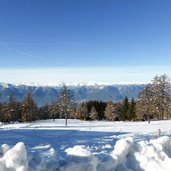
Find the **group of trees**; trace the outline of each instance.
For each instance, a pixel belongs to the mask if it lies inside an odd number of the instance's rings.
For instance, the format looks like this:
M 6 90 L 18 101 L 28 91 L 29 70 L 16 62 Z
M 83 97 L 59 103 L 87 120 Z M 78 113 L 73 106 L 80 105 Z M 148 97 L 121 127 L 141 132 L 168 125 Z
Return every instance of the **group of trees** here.
M 115 102 L 110 101 L 106 102 L 98 101 L 92 101 L 84 102 L 80 104 L 76 111 L 76 118 L 84 120 L 107 120 L 111 121 L 128 120 L 134 120 L 136 119 L 136 115 L 135 114 L 136 110 L 135 106 L 136 104 L 133 97 L 130 103 L 127 97 L 125 97 L 125 99 L 121 102 L 113 103 Z
M 111 101 L 108 102 L 106 107 L 105 110 L 105 117 L 107 120 L 116 121 L 120 120 L 125 121 L 125 120 L 132 121 L 136 120 L 136 104 L 133 97 L 130 103 L 127 97 L 125 97 L 125 100 L 124 98 L 123 102 L 114 103 Z
M 84 102 L 78 105 L 74 105 L 70 102 L 70 108 L 65 105 L 61 108 L 66 111 L 63 113 L 67 114 L 67 118 L 76 118 L 84 120 L 101 120 L 103 119 L 113 121 L 121 120 L 124 121 L 129 121 L 148 120 L 150 124 L 150 119 L 161 120 L 166 119 L 164 118 L 169 119 L 171 116 L 171 109 L 170 86 L 169 79 L 166 75 L 162 75 L 160 76 L 156 76 L 149 84 L 145 85 L 143 89 L 139 93 L 137 99 L 132 98 L 130 101 L 126 96 L 125 99 L 121 102 L 117 102 L 115 103 L 111 101 L 107 102 L 97 101 L 92 101 Z M 58 114 L 56 116 L 58 115 L 58 119 L 61 107 L 56 103 L 57 109 L 53 110 L 54 108 L 52 104 L 50 107 L 51 111 L 58 111 Z M 74 96 L 72 96 L 67 95 L 68 101 L 71 101 L 74 99 L 70 98 Z M 63 96 L 62 93 L 60 96 L 64 97 Z M 64 106 L 67 108 L 66 110 Z M 64 101 L 63 104 L 65 104 Z M 68 113 L 66 112 L 69 111 Z
M 61 89 L 58 99 L 56 101 L 49 105 L 48 104 L 42 107 L 38 108 L 36 104 L 33 99 L 32 95 L 30 92 L 26 94 L 22 102 L 20 102 L 16 101 L 16 99 L 14 95 L 10 94 L 8 98 L 8 101 L 4 103 L 0 103 L 0 122 L 30 122 L 39 119 L 50 119 L 61 118 L 65 118 L 65 125 L 67 125 L 67 119 L 73 117 L 76 110 L 76 104 L 75 104 L 73 99 L 73 95 L 66 85 L 63 85 L 62 91 Z
M 94 101 L 92 100 L 90 101 L 84 102 L 80 104 L 76 110 L 75 117 L 79 119 L 86 120 L 100 120 L 104 119 L 104 111 L 106 106 L 106 102 L 98 101 L 94 100 Z
M 143 118 L 149 122 L 150 124 L 150 119 L 155 119 L 159 120 L 168 119 L 171 117 L 171 107 L 170 88 L 170 84 L 167 75 L 160 75 L 162 76 L 158 76 L 154 77 L 154 78 L 150 84 L 146 85 L 142 91 L 139 94 L 137 102 L 137 117 L 139 118 Z
M 36 117 L 38 110 L 37 106 L 32 97 L 31 93 L 27 93 L 24 98 L 22 102 L 17 102 L 15 96 L 11 94 L 9 95 L 8 100 L 7 102 L 3 103 L 0 104 L 0 121 L 3 122 L 28 122 L 26 121 L 30 122 L 36 120 Z
M 37 119 L 48 119 L 65 118 L 65 125 L 67 125 L 67 118 L 75 118 L 85 120 L 98 120 L 121 121 L 125 121 L 148 120 L 150 124 L 150 119 L 156 119 L 161 120 L 167 118 L 168 120 L 171 116 L 171 99 L 169 94 L 170 86 L 168 77 L 165 75 L 161 76 L 157 76 L 153 79 L 151 83 L 146 85 L 138 95 L 137 99 L 132 98 L 130 101 L 126 96 L 122 102 L 117 102 L 107 101 L 109 102 L 95 101 L 97 100 L 84 102 L 80 104 L 76 104 L 74 101 L 72 92 L 64 85 L 59 94 L 57 100 L 50 104 L 48 104 L 42 107 L 38 108 L 32 97 L 32 93 L 27 93 L 24 98 L 22 102 L 17 102 L 13 95 L 8 96 L 8 101 L 4 103 L 0 103 L 0 122 L 29 122 L 33 121 Z

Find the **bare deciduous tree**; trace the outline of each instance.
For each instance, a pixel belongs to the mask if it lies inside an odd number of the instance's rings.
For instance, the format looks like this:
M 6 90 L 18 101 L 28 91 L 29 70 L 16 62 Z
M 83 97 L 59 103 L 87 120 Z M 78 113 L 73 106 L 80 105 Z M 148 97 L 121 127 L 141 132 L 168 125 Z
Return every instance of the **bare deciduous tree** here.
M 60 118 L 64 117 L 61 115 L 64 115 L 65 119 L 65 126 L 67 126 L 67 123 L 68 115 L 70 115 L 73 110 L 74 106 L 75 106 L 73 98 L 73 94 L 71 92 L 65 84 L 63 84 L 63 87 L 59 94 L 58 103 L 59 108 L 60 112 Z

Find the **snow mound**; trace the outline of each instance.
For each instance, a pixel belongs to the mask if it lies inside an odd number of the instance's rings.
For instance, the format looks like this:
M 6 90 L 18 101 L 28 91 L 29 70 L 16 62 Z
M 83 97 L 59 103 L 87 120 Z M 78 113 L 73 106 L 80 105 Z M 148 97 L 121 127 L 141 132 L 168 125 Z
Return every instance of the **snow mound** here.
M 81 156 L 84 157 L 92 155 L 91 154 L 91 153 L 85 146 L 81 146 L 77 145 L 72 148 L 69 148 L 64 151 L 68 154 L 67 155 Z
M 9 147 L 6 145 L 2 145 L 1 147 L 2 157 L 0 159 L 0 170 L 3 171 L 27 171 L 28 169 L 27 150 L 26 152 L 25 145 L 21 142 L 20 142 L 16 144 L 13 148 L 9 150 Z M 3 153 L 6 152 L 5 154 Z
M 97 153 L 92 153 L 84 146 L 74 146 L 73 148 L 69 148 L 64 151 L 68 154 L 73 157 L 67 157 L 67 162 L 60 166 L 59 170 L 66 171 L 83 171 L 87 170 L 92 171 L 105 171 L 114 170 L 121 171 L 125 170 L 130 171 L 149 171 L 153 170 L 158 171 L 170 171 L 171 153 L 171 139 L 165 136 L 155 140 L 147 141 L 136 142 L 133 138 L 127 138 L 119 140 L 116 143 L 113 150 L 109 153 L 103 153 L 105 152 Z
M 133 138 L 127 138 L 118 140 L 112 150 L 109 152 L 102 151 L 98 153 L 93 151 L 88 147 L 81 145 L 77 145 L 71 148 L 64 149 L 66 154 L 63 158 L 57 155 L 58 153 L 49 145 L 44 147 L 49 148 L 44 155 L 45 159 L 40 152 L 36 151 L 26 151 L 25 145 L 21 142 L 17 143 L 12 149 L 6 144 L 1 145 L 0 150 L 0 171 L 34 171 L 32 170 L 40 171 L 44 170 L 51 171 L 55 170 L 66 171 L 87 171 L 85 170 L 94 171 L 105 171 L 114 170 L 121 171 L 125 170 L 130 171 L 153 171 L 151 170 L 160 171 L 170 171 L 171 155 L 171 138 L 165 136 L 155 140 L 145 141 L 136 142 Z

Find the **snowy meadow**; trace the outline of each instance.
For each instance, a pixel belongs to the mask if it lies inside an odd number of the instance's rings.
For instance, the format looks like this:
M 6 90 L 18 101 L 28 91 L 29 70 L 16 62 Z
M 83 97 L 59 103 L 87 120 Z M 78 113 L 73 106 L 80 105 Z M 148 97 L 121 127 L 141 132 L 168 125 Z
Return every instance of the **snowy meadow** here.
M 54 121 L 51 120 L 37 121 L 31 123 L 9 124 L 1 125 L 0 130 L 0 171 L 43 171 L 47 170 L 51 171 L 55 170 L 66 171 L 115 171 L 113 170 L 122 171 L 153 171 L 151 170 L 160 171 L 170 171 L 171 153 L 171 142 L 170 138 L 171 134 L 171 128 L 169 128 L 171 121 L 153 121 L 149 124 L 146 122 L 118 122 L 96 121 L 92 121 L 68 120 L 68 127 L 63 126 L 65 122 L 62 118 Z M 158 129 L 161 129 L 161 137 L 158 139 Z
M 171 0 L 164 1 L 148 0 L 68 0 L 0 0 L 0 134 L 0 171 L 171 171 L 171 38 Z

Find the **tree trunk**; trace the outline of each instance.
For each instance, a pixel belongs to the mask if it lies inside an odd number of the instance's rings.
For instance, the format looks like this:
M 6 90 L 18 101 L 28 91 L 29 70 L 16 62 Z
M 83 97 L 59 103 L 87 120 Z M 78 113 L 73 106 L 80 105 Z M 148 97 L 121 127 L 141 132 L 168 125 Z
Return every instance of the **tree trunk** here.
M 67 126 L 67 114 L 65 114 L 65 126 Z
M 150 123 L 150 119 L 149 108 L 147 110 L 148 122 L 149 125 Z
M 148 115 L 148 124 L 150 124 L 150 115 Z

